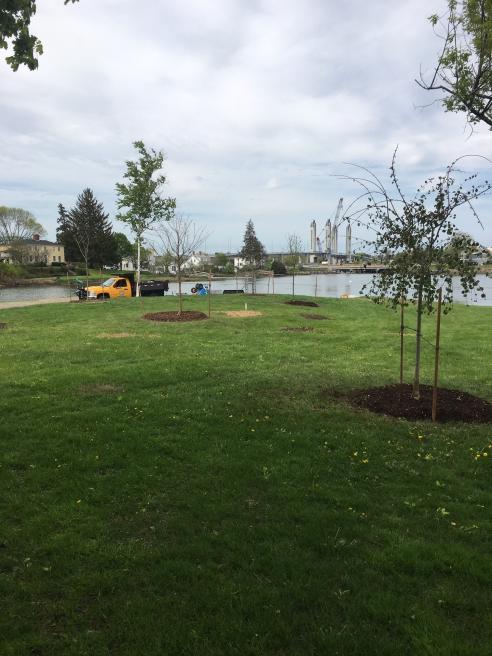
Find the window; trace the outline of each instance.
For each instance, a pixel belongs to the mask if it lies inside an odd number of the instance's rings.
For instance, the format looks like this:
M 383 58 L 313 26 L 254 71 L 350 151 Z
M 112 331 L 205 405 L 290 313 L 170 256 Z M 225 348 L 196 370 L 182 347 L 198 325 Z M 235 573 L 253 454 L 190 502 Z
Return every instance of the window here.
M 119 279 L 114 286 L 116 288 L 122 288 L 127 286 L 126 281 L 127 280 Z

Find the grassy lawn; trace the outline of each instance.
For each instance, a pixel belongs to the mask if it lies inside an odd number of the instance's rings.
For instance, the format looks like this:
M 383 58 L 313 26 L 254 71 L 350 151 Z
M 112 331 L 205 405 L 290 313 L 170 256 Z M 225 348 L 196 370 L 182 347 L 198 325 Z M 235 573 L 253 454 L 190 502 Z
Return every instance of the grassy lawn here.
M 182 324 L 161 324 L 142 321 L 142 313 L 175 308 L 176 298 L 148 298 L 98 304 L 40 306 L 3 311 L 0 320 L 9 324 L 0 333 L 0 509 L 0 655 L 11 656 L 303 655 L 489 655 L 492 651 L 492 432 L 490 426 L 413 424 L 351 409 L 337 392 L 398 381 L 398 315 L 363 300 L 320 299 L 320 309 L 305 309 L 331 318 L 323 322 L 302 319 L 303 308 L 286 306 L 281 299 L 215 297 L 213 320 Z M 457 306 L 442 322 L 442 385 L 467 391 L 492 401 L 492 308 Z M 263 317 L 229 318 L 222 311 L 244 308 L 244 300 Z M 431 382 L 432 349 L 424 345 L 423 382 Z M 185 309 L 207 309 L 207 298 L 186 298 Z M 425 320 L 425 337 L 433 341 L 433 320 Z M 283 328 L 313 326 L 313 332 L 294 333 Z M 408 336 L 408 381 L 414 339 Z

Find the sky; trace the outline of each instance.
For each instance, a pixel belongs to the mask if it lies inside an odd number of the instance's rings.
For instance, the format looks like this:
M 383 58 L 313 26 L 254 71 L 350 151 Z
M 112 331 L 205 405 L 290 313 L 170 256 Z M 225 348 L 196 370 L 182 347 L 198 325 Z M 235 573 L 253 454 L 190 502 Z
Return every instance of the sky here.
M 41 0 L 31 28 L 45 46 L 36 72 L 24 67 L 13 73 L 0 53 L 0 205 L 21 207 L 32 212 L 54 240 L 58 203 L 72 208 L 81 190 L 90 186 L 113 220 L 116 212 L 115 183 L 123 181 L 126 160 L 135 158 L 134 140 L 166 153 L 164 194 L 176 198 L 178 210 L 204 227 L 208 235 L 203 250 L 233 252 L 242 246 L 245 224 L 250 218 L 268 252 L 285 250 L 288 234 L 297 233 L 307 249 L 310 222 L 315 219 L 319 229 L 335 212 L 340 196 L 346 207 L 360 192 L 355 184 L 338 176 L 353 175 L 352 163 L 369 168 L 389 186 L 388 171 L 394 149 L 398 146 L 397 166 L 403 188 L 411 194 L 424 179 L 440 172 L 454 159 L 465 154 L 491 156 L 492 136 L 484 126 L 470 131 L 463 115 L 445 113 L 436 96 L 420 89 L 415 82 L 421 68 L 424 74 L 432 72 L 440 45 L 427 19 L 430 13 L 445 11 L 445 2 L 371 0 L 179 0 L 85 0 L 64 7 L 62 0 Z M 492 199 L 483 199 L 476 204 L 484 229 L 468 214 L 460 214 L 457 224 L 484 245 L 492 246 Z M 486 176 L 491 165 L 482 160 L 467 160 L 466 166 Z M 353 249 L 363 248 L 364 229 L 353 229 Z M 114 220 L 114 230 L 129 233 L 125 225 Z

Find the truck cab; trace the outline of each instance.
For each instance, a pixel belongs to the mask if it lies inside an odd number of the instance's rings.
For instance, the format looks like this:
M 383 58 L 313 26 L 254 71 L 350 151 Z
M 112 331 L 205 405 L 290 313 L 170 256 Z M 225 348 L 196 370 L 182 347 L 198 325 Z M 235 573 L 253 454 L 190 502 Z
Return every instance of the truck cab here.
M 94 300 L 107 300 L 125 297 L 128 298 L 135 296 L 136 286 L 133 273 L 121 275 L 117 273 L 99 285 L 91 285 L 87 287 L 80 287 L 76 293 L 81 301 L 83 299 Z M 153 280 L 140 283 L 140 292 L 142 296 L 147 296 L 164 295 L 169 288 L 168 281 Z
M 132 297 L 132 287 L 130 281 L 126 277 L 118 276 L 112 276 L 101 284 L 99 285 L 91 285 L 86 290 L 86 298 L 90 299 L 105 300 L 113 299 L 121 297 Z

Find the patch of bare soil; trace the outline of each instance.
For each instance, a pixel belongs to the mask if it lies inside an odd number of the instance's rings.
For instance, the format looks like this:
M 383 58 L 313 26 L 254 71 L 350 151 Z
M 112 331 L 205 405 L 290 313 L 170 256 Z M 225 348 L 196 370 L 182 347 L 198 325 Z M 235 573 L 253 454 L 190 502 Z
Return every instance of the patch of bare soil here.
M 401 385 L 395 384 L 369 389 L 355 391 L 348 395 L 349 402 L 356 406 L 365 408 L 376 413 L 412 420 L 430 420 L 432 404 L 432 387 L 427 385 L 420 385 L 420 400 L 415 400 L 412 395 L 412 386 L 408 384 Z M 437 407 L 437 422 L 444 422 L 455 421 L 485 423 L 492 422 L 492 404 L 487 401 L 462 391 L 440 388 L 438 392 Z
M 243 311 L 227 311 L 225 312 L 226 316 L 233 318 L 249 317 L 253 317 L 262 316 L 263 314 L 262 312 L 246 310 L 241 310 Z
M 315 314 L 301 314 L 302 317 L 309 320 L 327 320 L 331 318 L 326 316 Z
M 84 385 L 79 388 L 79 393 L 86 396 L 109 395 L 123 392 L 124 388 L 120 385 L 108 384 L 95 384 L 91 385 Z
M 285 327 L 281 328 L 282 331 L 298 333 L 307 332 L 313 332 L 315 328 L 304 326 L 300 327 Z
M 137 336 L 133 333 L 120 332 L 122 333 L 102 333 L 96 336 L 99 338 L 102 339 L 121 339 L 133 337 Z
M 180 313 L 177 311 L 169 311 L 165 312 L 147 313 L 143 317 L 143 318 L 150 321 L 167 322 L 186 322 L 207 319 L 209 318 L 205 313 L 197 311 L 184 311 Z
M 320 307 L 318 306 L 320 305 L 315 302 L 310 301 L 296 300 L 292 299 L 292 300 L 285 301 L 285 305 L 286 304 L 297 306 L 314 307 Z

